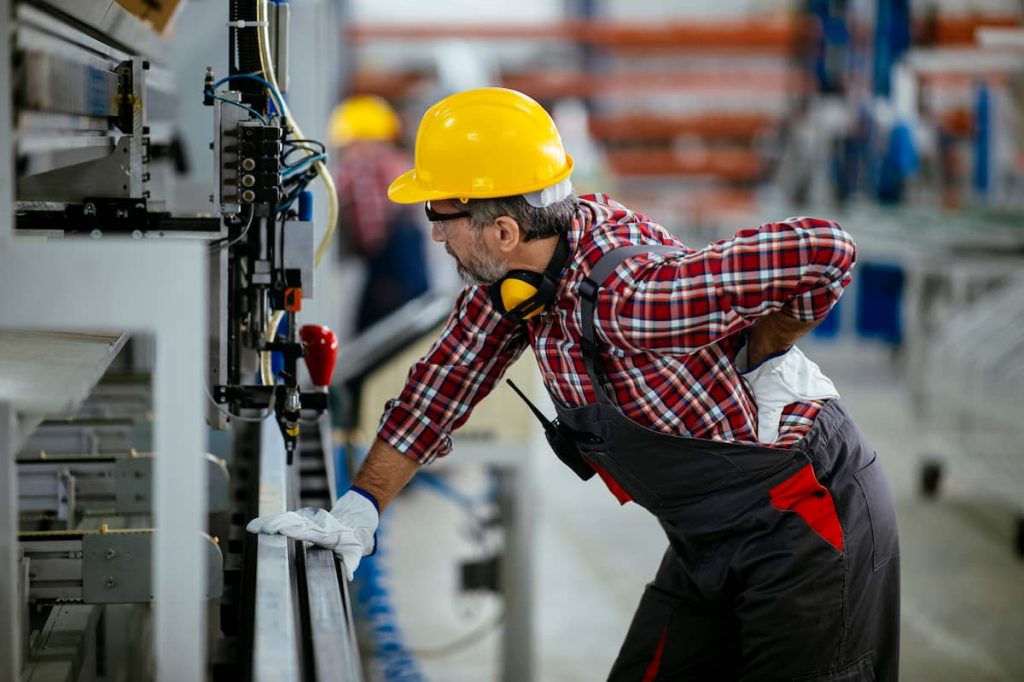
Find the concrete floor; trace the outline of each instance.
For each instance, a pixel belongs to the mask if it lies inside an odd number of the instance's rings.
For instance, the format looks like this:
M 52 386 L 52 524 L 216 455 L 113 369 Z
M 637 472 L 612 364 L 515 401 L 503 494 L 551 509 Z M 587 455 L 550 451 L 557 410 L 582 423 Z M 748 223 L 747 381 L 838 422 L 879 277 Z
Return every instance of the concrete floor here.
M 849 346 L 806 343 L 801 345 L 835 381 L 846 405 L 881 455 L 897 499 L 902 543 L 903 589 L 902 679 L 911 682 L 971 682 L 1024 680 L 1024 562 L 1013 553 L 1014 507 L 988 493 L 984 476 L 971 475 L 955 461 L 948 470 L 938 500 L 923 500 L 918 493 L 920 427 L 912 419 L 905 387 L 886 350 L 870 345 Z M 651 578 L 666 544 L 660 530 L 644 511 L 630 504 L 621 509 L 595 478 L 583 485 L 538 443 L 523 455 L 532 459 L 537 482 L 535 541 L 531 548 L 537 579 L 534 603 L 535 680 L 555 682 L 604 680 L 644 585 Z M 485 553 L 460 507 L 425 486 L 417 486 L 398 499 L 389 513 L 388 561 L 393 598 L 406 645 L 419 652 L 419 668 L 426 679 L 450 682 L 499 680 L 500 600 L 492 595 L 458 594 L 456 563 Z M 475 494 L 487 487 L 480 467 L 460 459 L 457 450 L 440 470 L 458 489 Z M 1024 490 L 1024 456 L 1016 473 Z M 984 472 L 984 464 L 970 469 Z

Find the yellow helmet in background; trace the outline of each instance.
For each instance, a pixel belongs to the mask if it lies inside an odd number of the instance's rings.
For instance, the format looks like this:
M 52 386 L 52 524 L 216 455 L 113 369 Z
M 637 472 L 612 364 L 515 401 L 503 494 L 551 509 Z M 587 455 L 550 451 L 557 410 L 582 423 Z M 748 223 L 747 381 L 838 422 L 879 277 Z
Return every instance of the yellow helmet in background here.
M 562 182 L 569 177 L 573 166 L 572 158 L 565 152 L 561 138 L 550 115 L 533 99 L 519 92 L 503 88 L 478 88 L 454 94 L 434 104 L 423 116 L 416 136 L 414 168 L 395 179 L 388 190 L 389 199 L 398 203 L 413 203 L 432 200 L 452 199 L 491 198 L 531 193 Z
M 372 141 L 392 141 L 398 138 L 401 127 L 400 119 L 395 111 L 387 101 L 377 95 L 357 95 L 345 99 L 335 107 L 331 114 L 328 128 L 330 142 L 335 146 L 343 146 L 359 140 Z

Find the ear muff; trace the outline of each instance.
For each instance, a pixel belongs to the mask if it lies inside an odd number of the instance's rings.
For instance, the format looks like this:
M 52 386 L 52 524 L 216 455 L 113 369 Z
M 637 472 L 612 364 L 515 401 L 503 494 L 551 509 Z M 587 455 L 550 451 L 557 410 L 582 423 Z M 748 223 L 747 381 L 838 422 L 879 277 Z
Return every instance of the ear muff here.
M 540 300 L 539 293 L 544 283 L 544 277 L 539 273 L 521 270 L 510 271 L 501 281 L 491 286 L 491 293 L 492 299 L 499 311 L 508 316 L 515 316 L 522 320 L 529 319 L 542 311 L 545 305 L 551 301 Z
M 521 270 L 510 271 L 504 278 L 490 287 L 490 295 L 495 308 L 504 315 L 520 322 L 530 319 L 541 312 L 554 298 L 563 267 L 568 259 L 569 251 L 568 240 L 564 232 L 559 239 L 551 260 L 543 273 Z

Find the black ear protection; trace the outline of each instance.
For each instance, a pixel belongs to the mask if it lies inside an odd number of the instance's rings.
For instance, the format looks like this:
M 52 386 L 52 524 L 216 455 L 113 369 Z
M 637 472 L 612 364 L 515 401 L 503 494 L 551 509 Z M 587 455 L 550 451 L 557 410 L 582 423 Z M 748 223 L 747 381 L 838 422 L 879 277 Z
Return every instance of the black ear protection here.
M 543 273 L 521 270 L 510 271 L 505 277 L 490 286 L 490 296 L 493 304 L 497 310 L 518 323 L 527 320 L 541 312 L 554 298 L 562 270 L 569 258 L 569 247 L 567 235 L 563 232 L 560 236 L 552 257 Z

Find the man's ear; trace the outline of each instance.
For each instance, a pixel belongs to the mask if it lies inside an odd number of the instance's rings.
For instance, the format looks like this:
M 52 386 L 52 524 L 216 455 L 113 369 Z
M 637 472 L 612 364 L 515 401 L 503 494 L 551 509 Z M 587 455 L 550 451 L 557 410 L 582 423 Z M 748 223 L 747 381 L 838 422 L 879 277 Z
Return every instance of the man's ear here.
M 493 234 L 497 248 L 502 252 L 507 253 L 513 251 L 522 242 L 523 232 L 517 221 L 511 217 L 507 216 L 500 216 L 493 223 L 496 229 Z

